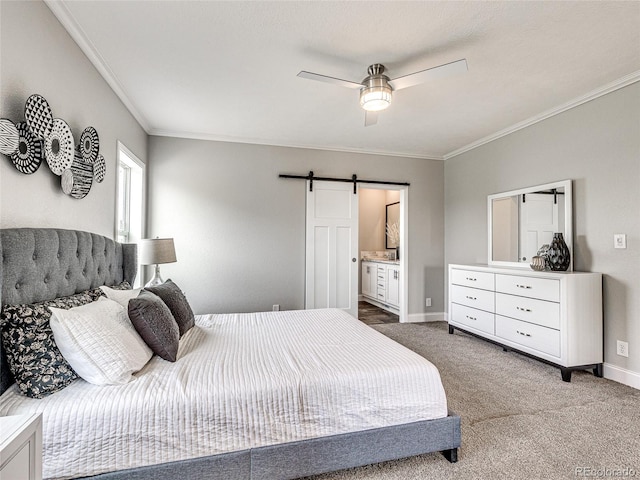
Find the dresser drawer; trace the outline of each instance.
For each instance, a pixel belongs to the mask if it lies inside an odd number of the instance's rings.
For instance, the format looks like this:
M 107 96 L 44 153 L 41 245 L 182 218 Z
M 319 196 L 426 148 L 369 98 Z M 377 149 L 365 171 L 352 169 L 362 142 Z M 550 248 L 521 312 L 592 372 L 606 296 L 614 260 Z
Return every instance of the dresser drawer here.
M 496 292 L 535 298 L 545 300 L 556 302 L 560 302 L 560 280 L 544 278 L 538 278 L 523 276 L 497 274 L 495 280 L 495 288 Z
M 493 312 L 495 304 L 494 297 L 494 292 L 490 291 L 456 285 L 452 285 L 451 290 L 451 300 L 455 303 L 487 311 Z
M 481 272 L 468 270 L 452 269 L 450 282 L 453 284 L 488 290 L 494 290 L 494 279 L 495 275 L 493 273 L 485 272 Z
M 494 335 L 495 331 L 494 323 L 495 315 L 492 313 L 453 303 L 452 305 L 451 320 L 456 323 L 468 326 L 489 334 Z
M 496 314 L 514 318 L 531 323 L 558 330 L 560 327 L 560 307 L 559 303 L 552 302 L 530 298 L 504 294 L 502 293 L 496 293 L 495 302 L 496 305 L 495 310 Z
M 387 301 L 386 300 L 386 290 L 383 288 L 378 287 L 377 292 L 377 300 L 383 302 Z
M 496 315 L 495 322 L 496 336 L 527 347 L 560 358 L 560 331 L 510 318 Z

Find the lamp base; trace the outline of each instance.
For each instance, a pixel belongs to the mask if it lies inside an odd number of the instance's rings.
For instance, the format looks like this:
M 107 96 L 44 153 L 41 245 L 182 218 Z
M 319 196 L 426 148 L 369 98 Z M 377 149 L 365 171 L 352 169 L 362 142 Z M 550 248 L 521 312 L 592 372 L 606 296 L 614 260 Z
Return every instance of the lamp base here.
M 160 269 L 158 264 L 156 264 L 155 268 L 155 272 L 153 277 L 146 285 L 145 283 L 145 287 L 150 287 L 157 286 L 163 283 L 164 283 L 164 281 L 161 276 L 160 273 Z

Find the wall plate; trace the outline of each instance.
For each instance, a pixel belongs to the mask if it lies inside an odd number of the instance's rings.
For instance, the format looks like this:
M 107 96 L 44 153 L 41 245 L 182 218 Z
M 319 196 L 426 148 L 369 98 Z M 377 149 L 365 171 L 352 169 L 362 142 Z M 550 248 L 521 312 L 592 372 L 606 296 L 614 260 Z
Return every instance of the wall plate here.
M 614 234 L 614 248 L 619 249 L 626 249 L 626 234 Z

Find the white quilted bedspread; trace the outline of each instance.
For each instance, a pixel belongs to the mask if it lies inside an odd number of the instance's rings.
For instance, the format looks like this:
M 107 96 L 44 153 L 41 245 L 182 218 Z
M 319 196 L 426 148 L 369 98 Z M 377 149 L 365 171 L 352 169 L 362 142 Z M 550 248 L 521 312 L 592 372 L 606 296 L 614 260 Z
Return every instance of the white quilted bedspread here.
M 42 400 L 30 399 L 19 394 L 15 384 L 0 397 L 0 415 L 43 412 L 44 478 L 69 478 L 244 449 L 278 443 L 447 416 L 446 399 L 438 371 L 430 362 L 339 310 L 309 310 L 304 311 L 205 315 L 196 317 L 196 326 L 181 339 L 177 362 L 170 363 L 156 356 L 127 385 L 97 386 L 79 380 L 65 389 Z

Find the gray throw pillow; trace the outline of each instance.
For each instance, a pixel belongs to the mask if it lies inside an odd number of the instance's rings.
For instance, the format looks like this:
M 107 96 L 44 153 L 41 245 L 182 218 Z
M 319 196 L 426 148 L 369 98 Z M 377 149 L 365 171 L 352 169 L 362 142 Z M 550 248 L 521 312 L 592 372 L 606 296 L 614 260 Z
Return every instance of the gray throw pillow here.
M 4 305 L 0 315 L 0 327 L 2 342 L 8 365 L 22 394 L 34 398 L 43 398 L 66 387 L 79 377 L 62 355 L 56 344 L 49 322 L 52 314 L 48 307 L 67 309 L 88 304 L 98 299 L 103 294 L 99 288 L 77 294 L 34 304 Z
M 129 300 L 128 307 L 128 315 L 135 329 L 152 351 L 162 358 L 172 362 L 176 361 L 180 335 L 178 326 L 170 310 L 160 297 L 149 291 L 143 289 L 136 298 Z
M 195 325 L 195 321 L 194 314 L 185 296 L 179 287 L 170 279 L 161 285 L 144 288 L 160 297 L 168 307 L 172 314 L 179 328 L 180 338 Z

